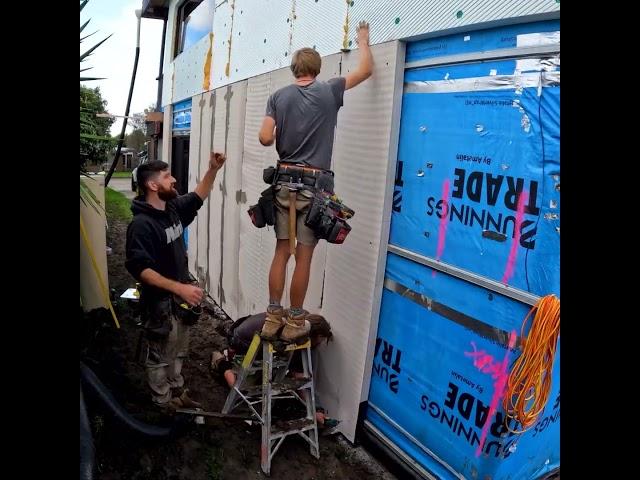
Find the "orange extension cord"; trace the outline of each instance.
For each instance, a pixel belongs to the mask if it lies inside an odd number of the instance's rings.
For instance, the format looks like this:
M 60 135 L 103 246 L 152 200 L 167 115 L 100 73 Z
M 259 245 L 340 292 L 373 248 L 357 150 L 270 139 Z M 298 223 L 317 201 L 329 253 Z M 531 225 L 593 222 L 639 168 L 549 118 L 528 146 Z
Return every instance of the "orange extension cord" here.
M 523 352 L 515 362 L 509 376 L 503 402 L 503 406 L 506 413 L 505 423 L 507 428 L 514 433 L 523 433 L 535 424 L 538 416 L 544 408 L 549 398 L 551 389 L 553 367 L 560 329 L 560 301 L 555 295 L 546 295 L 529 312 L 522 323 L 521 336 L 523 340 Z M 510 417 L 520 423 L 522 429 L 518 431 L 512 429 L 509 424 Z M 531 328 L 527 337 L 523 336 L 530 318 L 532 318 Z

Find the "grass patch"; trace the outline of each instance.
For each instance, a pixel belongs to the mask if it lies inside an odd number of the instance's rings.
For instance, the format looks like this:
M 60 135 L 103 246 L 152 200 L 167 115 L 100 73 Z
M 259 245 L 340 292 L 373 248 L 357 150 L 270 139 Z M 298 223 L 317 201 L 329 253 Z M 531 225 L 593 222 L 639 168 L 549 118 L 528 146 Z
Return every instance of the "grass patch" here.
M 131 172 L 120 171 L 120 172 L 117 171 L 113 173 L 112 178 L 130 178 L 131 176 Z
M 108 220 L 115 219 L 125 221 L 129 221 L 132 219 L 131 204 L 130 200 L 125 197 L 122 193 L 107 187 L 105 191 L 106 214 Z

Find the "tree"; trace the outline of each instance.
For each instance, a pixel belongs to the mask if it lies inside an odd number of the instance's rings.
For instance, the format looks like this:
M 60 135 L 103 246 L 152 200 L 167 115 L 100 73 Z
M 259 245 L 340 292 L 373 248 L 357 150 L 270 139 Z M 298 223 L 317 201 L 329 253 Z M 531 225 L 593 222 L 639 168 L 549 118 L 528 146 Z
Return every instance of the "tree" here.
M 145 118 L 145 113 L 135 113 L 130 115 L 128 121 L 128 126 L 131 126 L 133 129 L 133 131 L 140 130 L 144 131 L 146 127 Z
M 80 110 L 81 114 L 80 133 L 80 149 L 81 163 L 88 161 L 95 163 L 105 161 L 111 145 L 109 130 L 114 121 L 112 117 L 104 118 L 96 117 L 96 114 L 105 112 L 107 103 L 102 97 L 99 87 L 93 89 L 80 85 Z
M 133 129 L 125 138 L 124 143 L 127 148 L 132 148 L 137 152 L 145 150 L 145 144 L 147 140 L 146 131 L 147 133 L 147 127 L 145 119 L 148 112 L 155 111 L 155 104 L 152 104 L 143 110 L 145 112 L 135 113 L 129 116 L 128 123 Z
M 88 57 L 103 43 L 112 35 L 105 38 L 86 51 L 80 55 L 80 64 Z M 84 77 L 80 76 L 80 81 L 86 81 L 99 80 L 103 78 L 91 77 Z M 89 0 L 83 0 L 80 4 L 80 13 L 83 9 L 85 7 Z M 90 19 L 89 18 L 80 28 L 80 35 L 83 31 L 89 23 Z M 97 32 L 92 33 L 80 38 L 80 44 L 87 38 L 91 36 Z M 89 70 L 93 67 L 88 67 L 86 68 L 81 68 L 80 73 Z
M 141 130 L 146 131 L 146 124 L 145 119 L 147 113 L 155 111 L 155 104 L 151 104 L 150 106 L 144 109 L 144 112 L 139 113 L 135 113 L 129 116 L 128 123 L 129 126 L 133 127 L 133 130 Z
M 80 111 L 80 139 L 81 143 L 80 152 L 80 173 L 83 174 L 86 161 L 92 153 L 83 149 L 83 141 L 90 142 L 84 146 L 88 151 L 92 141 L 103 142 L 111 138 L 95 134 L 100 128 L 100 124 L 95 116 L 95 112 L 91 112 L 91 106 L 102 101 L 100 105 L 103 109 L 106 105 L 99 94 L 99 90 L 93 92 L 99 96 L 99 102 L 94 102 L 90 100 L 91 95 L 87 93 L 87 98 L 83 109 L 83 88 L 87 88 L 81 85 L 80 96 L 81 100 Z M 96 210 L 99 203 L 95 196 L 80 179 L 80 198 L 83 203 L 90 203 Z M 110 35 L 80 54 L 80 64 L 84 61 L 103 43 L 112 35 Z M 80 81 L 87 81 L 98 80 L 101 78 L 91 77 L 85 77 L 81 76 Z M 80 11 L 81 13 L 89 0 L 82 0 L 80 3 Z M 91 20 L 87 20 L 80 28 L 80 36 L 90 21 Z M 81 43 L 96 32 L 94 32 L 79 39 Z M 91 69 L 92 67 L 80 68 L 80 73 Z
M 137 152 L 143 150 L 145 145 L 146 139 L 146 135 L 144 130 L 140 129 L 136 129 L 125 137 L 125 145 L 129 148 L 133 148 Z

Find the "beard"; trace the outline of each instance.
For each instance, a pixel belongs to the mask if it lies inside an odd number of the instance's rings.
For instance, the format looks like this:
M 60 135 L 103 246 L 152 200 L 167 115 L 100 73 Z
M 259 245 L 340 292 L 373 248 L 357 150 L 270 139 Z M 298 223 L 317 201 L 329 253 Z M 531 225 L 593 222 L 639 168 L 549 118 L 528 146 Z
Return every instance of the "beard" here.
M 170 189 L 166 189 L 158 190 L 158 196 L 161 200 L 166 201 L 172 200 L 178 196 L 178 191 L 173 187 L 168 188 Z

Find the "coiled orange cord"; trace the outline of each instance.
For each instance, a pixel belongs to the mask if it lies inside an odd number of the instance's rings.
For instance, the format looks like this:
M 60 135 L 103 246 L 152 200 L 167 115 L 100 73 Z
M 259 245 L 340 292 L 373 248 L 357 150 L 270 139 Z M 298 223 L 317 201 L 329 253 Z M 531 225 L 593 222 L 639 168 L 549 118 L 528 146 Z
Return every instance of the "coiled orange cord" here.
M 538 416 L 544 408 L 549 398 L 551 389 L 553 367 L 560 329 L 560 301 L 555 295 L 549 295 L 540 299 L 538 303 L 529 311 L 522 324 L 521 333 L 523 344 L 522 354 L 515 362 L 508 379 L 503 404 L 506 414 L 505 423 L 507 428 L 514 433 L 523 433 L 535 424 Z M 520 423 L 523 429 L 516 431 L 509 426 L 510 417 Z M 523 336 L 530 318 L 532 322 L 528 336 Z

